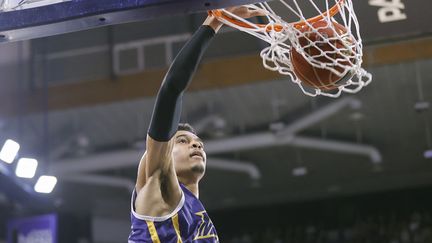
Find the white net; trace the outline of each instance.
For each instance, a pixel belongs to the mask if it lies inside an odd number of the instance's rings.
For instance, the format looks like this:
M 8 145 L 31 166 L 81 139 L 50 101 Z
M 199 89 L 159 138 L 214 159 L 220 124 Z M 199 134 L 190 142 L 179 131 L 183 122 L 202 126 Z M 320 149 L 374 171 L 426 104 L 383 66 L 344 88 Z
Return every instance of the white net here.
M 226 24 L 255 36 L 271 44 L 262 50 L 260 54 L 265 68 L 290 76 L 294 83 L 298 84 L 304 93 L 311 96 L 323 95 L 337 98 L 342 92 L 355 93 L 371 82 L 371 75 L 362 68 L 362 41 L 360 35 L 358 21 L 351 0 L 277 0 L 270 2 L 246 5 L 250 8 L 266 12 L 265 24 L 254 23 L 224 10 L 212 12 L 218 19 Z

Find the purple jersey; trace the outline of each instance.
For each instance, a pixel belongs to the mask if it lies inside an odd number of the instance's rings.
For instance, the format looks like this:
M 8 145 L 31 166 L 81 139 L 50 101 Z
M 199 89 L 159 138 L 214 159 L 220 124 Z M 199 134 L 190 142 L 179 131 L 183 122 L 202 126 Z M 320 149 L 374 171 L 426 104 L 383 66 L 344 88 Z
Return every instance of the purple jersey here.
M 183 192 L 182 197 L 178 206 L 171 214 L 161 217 L 153 217 L 140 215 L 135 212 L 135 200 L 137 195 L 134 190 L 131 203 L 131 221 L 132 225 L 128 243 L 184 243 L 188 242 L 207 243 L 215 243 L 219 242 L 217 234 L 214 226 L 202 204 L 197 197 L 181 184 L 180 185 Z

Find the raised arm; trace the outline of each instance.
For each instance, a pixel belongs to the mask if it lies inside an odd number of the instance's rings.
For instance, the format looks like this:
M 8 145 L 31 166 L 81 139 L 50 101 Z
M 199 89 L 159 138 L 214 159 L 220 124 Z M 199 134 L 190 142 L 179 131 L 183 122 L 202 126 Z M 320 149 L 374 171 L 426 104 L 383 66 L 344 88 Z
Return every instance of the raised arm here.
M 189 84 L 203 54 L 213 37 L 222 25 L 216 18 L 209 16 L 203 24 L 194 34 L 182 49 L 173 62 L 166 75 L 157 96 L 155 105 L 147 136 L 146 147 L 146 152 L 140 162 L 136 186 L 137 195 L 135 203 L 137 212 L 147 215 L 164 215 L 170 212 L 177 206 L 180 201 L 182 194 L 172 160 L 172 154 L 174 143 L 172 138 L 176 133 L 180 119 L 183 94 Z M 256 16 L 260 14 L 243 6 L 230 8 L 229 11 L 238 13 L 246 17 Z
M 178 188 L 177 180 L 171 158 L 173 144 L 170 140 L 176 132 L 181 116 L 182 97 L 191 80 L 201 58 L 211 40 L 222 24 L 212 17 L 208 17 L 202 26 L 198 29 L 176 57 L 164 79 L 157 96 L 147 136 L 146 149 L 146 153 L 143 157 L 140 163 L 136 187 L 138 192 L 145 184 L 148 180 L 156 175 L 158 178 L 163 177 L 167 177 L 170 185 L 166 185 L 169 191 L 174 190 L 173 194 L 180 195 L 180 188 Z

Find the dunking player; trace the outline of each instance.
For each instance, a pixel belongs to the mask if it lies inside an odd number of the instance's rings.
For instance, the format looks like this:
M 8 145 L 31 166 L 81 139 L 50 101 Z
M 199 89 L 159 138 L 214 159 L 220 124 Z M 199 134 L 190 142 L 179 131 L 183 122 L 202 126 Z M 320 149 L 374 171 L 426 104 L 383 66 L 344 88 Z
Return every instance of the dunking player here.
M 199 199 L 199 183 L 205 172 L 206 155 L 203 143 L 189 124 L 179 124 L 181 112 L 182 97 L 191 79 L 204 52 L 214 35 L 223 25 L 213 17 L 209 16 L 183 48 L 173 62 L 159 90 L 147 136 L 146 152 L 140 162 L 135 190 L 131 202 L 131 212 L 132 228 L 129 238 L 129 243 L 155 242 L 203 242 L 219 242 L 215 228 Z M 250 10 L 245 7 L 241 6 L 228 9 L 230 11 L 245 18 L 261 15 L 259 12 Z

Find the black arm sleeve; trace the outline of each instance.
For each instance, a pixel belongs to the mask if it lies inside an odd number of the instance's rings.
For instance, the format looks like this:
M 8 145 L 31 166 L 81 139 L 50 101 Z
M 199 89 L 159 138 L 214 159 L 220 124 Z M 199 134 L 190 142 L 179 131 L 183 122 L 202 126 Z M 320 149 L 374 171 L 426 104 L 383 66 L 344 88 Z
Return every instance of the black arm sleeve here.
M 182 101 L 183 94 L 191 80 L 194 73 L 203 54 L 216 32 L 211 27 L 202 25 L 195 33 L 182 49 L 175 59 L 168 71 L 165 77 L 157 96 L 148 132 L 148 135 L 154 140 L 162 142 L 169 141 L 176 132 L 180 121 Z

